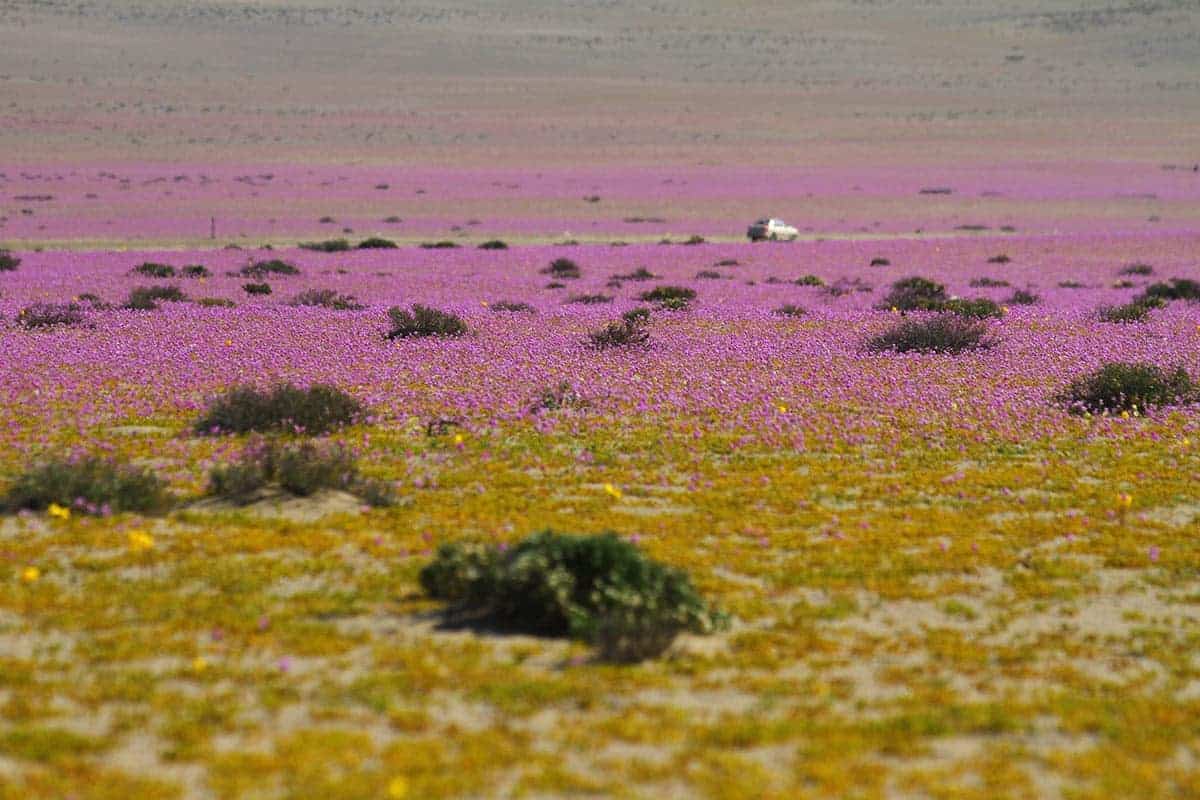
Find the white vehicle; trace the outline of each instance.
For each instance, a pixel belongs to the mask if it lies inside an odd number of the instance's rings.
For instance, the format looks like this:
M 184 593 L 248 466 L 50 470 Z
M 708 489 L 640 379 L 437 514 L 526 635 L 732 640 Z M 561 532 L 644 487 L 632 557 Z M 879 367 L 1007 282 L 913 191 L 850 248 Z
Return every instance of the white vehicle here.
M 773 218 L 764 218 L 757 221 L 748 228 L 747 235 L 751 241 L 772 240 L 783 240 L 794 241 L 798 236 L 798 230 L 794 227 L 787 224 L 781 220 Z

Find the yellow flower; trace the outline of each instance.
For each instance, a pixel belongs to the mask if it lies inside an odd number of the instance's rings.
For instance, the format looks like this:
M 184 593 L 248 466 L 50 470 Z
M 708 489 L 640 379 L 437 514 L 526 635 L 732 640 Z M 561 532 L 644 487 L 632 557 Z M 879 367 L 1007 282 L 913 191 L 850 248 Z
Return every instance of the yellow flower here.
M 464 440 L 464 436 L 461 434 L 456 434 L 453 439 L 454 445 L 459 445 L 463 444 Z
M 225 346 L 230 347 L 234 344 L 233 343 L 231 339 L 227 339 L 225 342 Z
M 153 537 L 145 531 L 139 530 L 129 531 L 128 538 L 129 549 L 135 553 L 141 553 L 152 549 L 155 545 Z
M 32 583 L 37 581 L 40 577 L 40 570 L 35 566 L 28 566 L 21 572 L 21 580 L 26 583 Z
M 1119 493 L 1117 496 L 1117 506 L 1122 509 L 1127 509 L 1131 507 L 1133 499 L 1130 493 Z
M 623 494 L 621 490 L 610 483 L 606 483 L 604 487 L 605 492 L 615 499 L 619 500 L 622 498 Z
M 208 668 L 208 661 L 202 656 L 197 656 L 192 663 L 192 670 L 198 674 L 202 673 Z
M 408 796 L 408 782 L 402 777 L 397 776 L 390 781 L 388 785 L 388 798 L 391 800 L 402 800 Z
M 777 405 L 777 410 L 781 413 L 787 413 L 789 409 L 787 405 L 783 404 Z
M 48 508 L 48 514 L 52 517 L 67 520 L 71 518 L 71 512 L 69 508 L 61 506 L 56 503 L 51 503 Z

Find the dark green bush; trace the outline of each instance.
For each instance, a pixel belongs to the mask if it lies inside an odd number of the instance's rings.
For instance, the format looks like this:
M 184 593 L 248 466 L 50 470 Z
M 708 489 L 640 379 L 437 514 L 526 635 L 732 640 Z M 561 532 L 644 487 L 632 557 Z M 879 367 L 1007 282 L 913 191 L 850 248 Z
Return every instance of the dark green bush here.
M 23 509 L 42 510 L 52 503 L 92 513 L 113 512 L 153 512 L 165 510 L 170 504 L 165 482 L 147 470 L 116 460 L 90 456 L 85 458 L 57 459 L 37 464 L 16 478 L 9 486 L 3 501 L 4 508 L 11 511 Z
M 536 313 L 534 307 L 529 304 L 524 302 L 506 301 L 499 301 L 488 306 L 492 312 L 510 312 L 514 313 L 521 312 Z
M 79 302 L 87 303 L 91 307 L 96 310 L 105 310 L 112 307 L 99 296 L 93 293 L 81 293 L 77 298 Z
M 189 278 L 206 278 L 211 276 L 211 272 L 203 265 L 187 265 L 182 268 L 182 276 Z
M 253 282 L 243 284 L 242 288 L 247 294 L 254 295 L 268 295 L 272 294 L 272 287 L 267 283 L 264 282 L 260 283 Z
M 279 275 L 290 276 L 300 274 L 300 270 L 290 263 L 277 259 L 258 261 L 244 266 L 240 271 L 240 276 L 260 279 L 269 275 Z
M 323 489 L 351 491 L 373 506 L 386 506 L 395 503 L 394 491 L 387 484 L 362 477 L 358 472 L 353 454 L 348 448 L 338 445 L 323 447 L 308 441 L 285 446 L 275 442 L 256 442 L 247 447 L 236 462 L 217 466 L 210 471 L 208 494 L 241 503 L 253 500 L 257 492 L 273 484 L 296 496 L 309 496 Z
M 1196 386 L 1182 366 L 1169 371 L 1151 363 L 1110 362 L 1091 373 L 1073 382 L 1057 399 L 1073 413 L 1106 414 L 1195 401 L 1197 397 Z
M 890 266 L 890 260 L 886 258 L 880 257 L 876 257 L 871 259 L 869 266 L 876 267 L 886 266 Z
M 953 298 L 944 302 L 938 310 L 949 312 L 964 317 L 978 319 L 993 317 L 1000 317 L 1004 314 L 998 303 L 986 298 Z
M 351 249 L 349 241 L 343 238 L 312 242 L 303 242 L 298 245 L 301 249 L 326 253 L 345 252 Z
M 504 250 L 508 249 L 508 245 L 503 240 L 491 240 L 481 243 L 478 247 L 478 249 L 489 250 Z
M 986 263 L 997 264 L 1005 264 L 1010 262 L 1012 260 L 1005 254 L 1000 254 L 988 258 Z
M 696 273 L 696 279 L 719 279 L 723 277 L 718 271 L 712 270 L 701 270 Z
M 1173 278 L 1166 282 L 1160 282 L 1152 284 L 1146 288 L 1143 296 L 1149 298 L 1157 298 L 1165 301 L 1169 301 L 1181 299 L 1193 301 L 1200 300 L 1200 282 L 1188 279 Z
M 341 426 L 357 422 L 364 410 L 359 402 L 338 388 L 323 384 L 316 384 L 304 390 L 289 384 L 279 384 L 268 390 L 261 390 L 249 385 L 236 386 L 210 402 L 204 414 L 195 425 L 195 431 L 200 434 L 220 434 L 275 431 L 288 432 L 299 430 L 311 435 L 321 435 Z
M 902 311 L 921 310 L 938 310 L 948 298 L 944 285 L 919 276 L 914 276 L 896 281 L 878 307 L 884 309 L 897 309 Z
M 455 314 L 424 306 L 416 303 L 409 312 L 397 306 L 389 309 L 388 314 L 392 327 L 386 335 L 388 339 L 434 336 L 450 337 L 463 335 L 467 330 L 465 322 Z
M 964 318 L 954 314 L 941 314 L 925 319 L 905 319 L 890 329 L 868 340 L 867 347 L 871 351 L 918 352 L 947 354 L 958 354 L 966 351 L 989 348 L 994 344 L 987 336 L 987 328 L 984 323 Z
M 1073 280 L 1066 280 L 1060 282 L 1057 284 L 1059 288 L 1074 289 L 1086 288 L 1085 284 L 1081 282 Z
M 435 242 L 425 242 L 418 245 L 423 249 L 456 249 L 461 246 L 452 240 L 443 240 Z
M 698 235 L 692 235 L 687 239 L 680 244 L 687 245 L 697 245 L 704 244 L 706 240 L 702 236 Z
M 609 323 L 603 328 L 589 333 L 588 342 L 592 348 L 599 350 L 621 347 L 628 347 L 645 345 L 649 339 L 649 333 L 642 323 L 623 319 L 622 321 Z
M 1148 276 L 1154 273 L 1152 265 L 1141 263 L 1135 263 L 1124 266 L 1118 273 L 1120 275 L 1129 275 Z
M 197 300 L 196 303 L 203 307 L 235 307 L 236 303 L 230 299 L 215 297 L 205 297 Z
M 563 380 L 557 386 L 543 390 L 530 406 L 530 413 L 538 413 L 544 411 L 551 411 L 569 407 L 580 407 L 584 405 L 583 399 L 569 382 Z
M 308 289 L 295 296 L 291 302 L 292 306 L 315 306 L 338 310 L 360 310 L 364 308 L 353 296 L 342 294 L 330 289 Z
M 659 286 L 640 295 L 640 299 L 647 302 L 654 302 L 667 309 L 681 309 L 690 303 L 696 296 L 695 290 L 686 287 L 672 286 Z
M 643 324 L 648 323 L 651 317 L 651 309 L 644 307 L 636 307 L 623 313 L 621 319 L 627 323 L 636 324 Z
M 567 279 L 578 279 L 581 275 L 581 271 L 578 265 L 570 259 L 565 257 L 553 260 L 550 265 L 541 271 L 544 274 L 549 274 L 558 280 Z
M 737 259 L 728 258 L 720 260 L 714 264 L 714 266 L 721 267 L 725 267 L 738 266 L 739 264 Z
M 566 285 L 560 282 L 552 281 L 547 283 L 545 287 L 547 289 L 558 289 L 565 288 Z
M 610 303 L 613 299 L 611 295 L 597 294 L 581 294 L 571 296 L 566 302 L 570 304 L 574 304 L 593 305 Z
M 981 278 L 972 279 L 969 284 L 973 288 L 982 288 L 1005 287 L 1011 286 L 1009 282 L 1005 280 L 986 277 L 979 277 Z
M 175 277 L 176 273 L 175 268 L 171 265 L 153 262 L 145 262 L 131 269 L 131 273 L 153 278 L 170 278 Z
M 655 279 L 657 276 L 644 267 L 640 267 L 633 272 L 625 274 L 615 274 L 611 277 L 616 280 L 626 280 L 641 281 Z
M 9 271 L 15 271 L 21 262 L 20 258 L 12 254 L 11 251 L 0 249 L 0 272 Z
M 802 286 L 808 286 L 821 287 L 825 286 L 825 281 L 818 276 L 809 274 L 797 279 L 793 282 L 797 285 Z
M 704 601 L 685 573 L 648 558 L 633 545 L 612 534 L 581 536 L 544 532 L 531 536 L 506 551 L 495 545 L 449 543 L 441 546 L 434 560 L 420 571 L 420 585 L 432 597 L 459 605 L 464 612 L 480 616 L 501 628 L 541 635 L 568 636 L 592 642 L 606 660 L 630 662 L 658 656 L 666 650 L 681 631 L 707 635 L 728 625 L 727 617 Z
M 153 310 L 158 308 L 159 301 L 182 302 L 187 300 L 186 295 L 176 286 L 136 287 L 131 290 L 124 308 L 138 310 Z
M 792 304 L 784 304 L 775 309 L 773 313 L 780 316 L 793 317 L 800 317 L 806 314 L 806 309 L 800 306 Z
M 391 240 L 381 237 L 368 237 L 357 244 L 355 249 L 398 249 L 398 244 Z
M 1103 307 L 1098 310 L 1097 315 L 1101 321 L 1112 323 L 1131 323 L 1145 321 L 1152 309 L 1161 307 L 1166 304 L 1160 299 L 1151 297 L 1136 299 L 1128 303 L 1120 305 Z
M 1036 294 L 1027 290 L 1018 289 L 1014 291 L 1012 295 L 1004 302 L 1008 305 L 1033 305 L 1040 302 L 1040 297 Z
M 32 329 L 78 325 L 84 323 L 85 319 L 81 306 L 74 304 L 36 303 L 22 309 L 17 318 L 17 322 L 22 326 L 28 329 Z

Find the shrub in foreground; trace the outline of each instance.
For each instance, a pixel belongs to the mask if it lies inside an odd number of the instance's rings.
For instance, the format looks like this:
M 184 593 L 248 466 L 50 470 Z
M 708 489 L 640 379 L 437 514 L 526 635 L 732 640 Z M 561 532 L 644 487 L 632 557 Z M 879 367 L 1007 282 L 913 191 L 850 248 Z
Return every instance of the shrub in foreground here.
M 1200 300 L 1200 282 L 1189 279 L 1173 278 L 1166 282 L 1159 282 L 1152 284 L 1146 288 L 1143 296 L 1147 298 L 1156 298 L 1166 301 L 1181 299 L 1193 301 Z
M 17 318 L 18 323 L 28 329 L 34 329 L 77 325 L 83 323 L 85 319 L 82 309 L 78 304 L 35 303 L 23 309 L 19 314 Z
M 295 296 L 291 302 L 292 306 L 314 306 L 327 308 L 335 310 L 360 310 L 364 308 L 353 296 L 341 294 L 331 289 L 308 289 Z
M 428 307 L 415 303 L 409 312 L 397 306 L 389 309 L 388 314 L 392 327 L 386 335 L 388 339 L 434 336 L 450 337 L 463 335 L 467 329 L 465 322 L 455 314 Z
M 395 498 L 391 487 L 382 482 L 368 479 L 359 474 L 352 451 L 341 445 L 323 447 L 311 442 L 282 446 L 274 442 L 257 442 L 247 447 L 238 461 L 213 467 L 209 475 L 208 495 L 242 503 L 252 500 L 256 493 L 273 484 L 294 495 L 304 497 L 325 489 L 354 492 L 373 506 L 393 505 Z
M 1196 385 L 1182 366 L 1169 371 L 1154 364 L 1141 362 L 1110 362 L 1073 382 L 1058 398 L 1073 413 L 1103 414 L 1146 409 L 1153 406 L 1162 406 L 1195 401 L 1197 397 Z
M 159 301 L 182 302 L 187 300 L 186 296 L 177 286 L 153 286 L 149 287 L 136 287 L 131 290 L 124 308 L 136 310 L 154 310 L 158 308 Z
M 508 550 L 492 544 L 442 544 L 434 560 L 420 571 L 419 581 L 431 597 L 459 605 L 461 610 L 503 628 L 542 635 L 567 636 L 592 642 L 607 661 L 634 662 L 662 654 L 682 631 L 706 635 L 727 626 L 727 617 L 706 603 L 684 572 L 650 559 L 630 543 L 614 535 L 580 536 L 547 531 L 532 535 Z
M 867 349 L 876 352 L 892 351 L 897 352 L 917 352 L 947 354 L 958 354 L 966 351 L 990 348 L 994 343 L 987 336 L 987 324 L 952 314 L 941 314 L 925 319 L 905 319 L 890 329 L 868 340 Z
M 16 478 L 10 485 L 3 499 L 5 509 L 15 511 L 23 509 L 42 510 L 54 504 L 91 513 L 150 512 L 165 510 L 170 504 L 165 482 L 149 471 L 120 461 L 91 456 L 75 459 L 54 459 L 37 464 Z
M 333 386 L 322 384 L 315 384 L 305 389 L 298 388 L 291 384 L 279 384 L 268 390 L 261 390 L 249 385 L 237 386 L 211 401 L 202 417 L 194 424 L 195 431 L 200 434 L 218 434 L 302 430 L 305 434 L 318 435 L 357 421 L 364 411 L 362 405 L 350 395 Z
M 9 250 L 0 249 L 0 272 L 9 271 L 15 271 L 21 262 L 20 258 L 14 255 Z
M 629 347 L 645 345 L 649 339 L 649 333 L 641 321 L 624 319 L 608 323 L 605 327 L 590 333 L 588 337 L 588 343 L 593 349 L 602 350 L 621 347 Z

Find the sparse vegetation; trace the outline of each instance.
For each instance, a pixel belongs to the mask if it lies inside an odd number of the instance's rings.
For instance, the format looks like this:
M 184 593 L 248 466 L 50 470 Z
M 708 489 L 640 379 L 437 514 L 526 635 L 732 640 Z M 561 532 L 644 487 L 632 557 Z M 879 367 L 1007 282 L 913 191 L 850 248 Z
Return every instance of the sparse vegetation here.
M 987 327 L 985 323 L 961 317 L 955 314 L 940 314 L 926 319 L 904 319 L 888 330 L 869 339 L 867 343 L 867 349 L 874 352 L 891 351 L 901 353 L 912 352 L 946 354 L 958 354 L 973 350 L 987 349 L 994 344 L 987 334 Z
M 1165 301 L 1171 301 L 1181 299 L 1191 301 L 1200 301 L 1200 282 L 1190 279 L 1172 278 L 1167 282 L 1157 282 L 1147 287 L 1143 296 L 1147 298 L 1156 298 Z
M 649 340 L 649 333 L 642 322 L 634 320 L 624 319 L 620 321 L 609 322 L 604 328 L 591 332 L 588 338 L 589 345 L 594 349 L 599 350 L 640 346 L 647 344 Z
M 343 238 L 312 242 L 303 242 L 298 245 L 301 249 L 324 253 L 348 252 L 351 248 L 349 241 Z
M 21 259 L 8 250 L 0 249 L 0 272 L 15 271 L 21 263 Z
M 156 278 L 174 278 L 177 272 L 173 266 L 166 264 L 154 262 L 145 262 L 131 269 L 131 274 L 135 274 L 147 277 Z
M 981 278 L 972 279 L 969 284 L 973 288 L 994 288 L 1009 287 L 1011 283 L 1002 279 L 995 279 L 988 277 L 979 277 Z
M 288 262 L 278 259 L 262 260 L 248 264 L 241 269 L 239 274 L 244 277 L 256 278 L 260 279 L 269 275 L 291 276 L 300 274 L 300 270 Z
M 206 278 L 211 277 L 211 272 L 203 265 L 187 265 L 182 268 L 182 273 L 183 277 L 194 279 Z
M 503 240 L 490 240 L 482 243 L 478 246 L 478 249 L 487 250 L 507 250 L 508 246 Z
M 944 285 L 919 276 L 914 276 L 895 281 L 879 307 L 885 309 L 896 309 L 901 311 L 924 310 L 938 310 L 948 299 Z
M 355 248 L 361 250 L 378 249 L 398 249 L 399 245 L 394 241 L 381 237 L 368 237 L 357 244 Z
M 801 286 L 824 287 L 826 282 L 818 276 L 810 274 L 800 277 L 794 281 L 795 284 Z
M 1101 321 L 1112 323 L 1129 323 L 1142 322 L 1146 320 L 1151 310 L 1161 307 L 1165 304 L 1161 299 L 1151 297 L 1136 299 L 1128 303 L 1120 305 L 1101 307 L 1096 314 Z
M 250 282 L 242 285 L 243 291 L 250 295 L 268 295 L 272 294 L 272 288 L 268 283 L 262 282 Z
M 397 307 L 389 308 L 388 315 L 392 327 L 386 335 L 387 339 L 426 337 L 430 336 L 449 337 L 460 336 L 466 333 L 467 327 L 464 321 L 455 314 L 414 303 L 410 311 Z
M 55 505 L 82 513 L 97 514 L 132 512 L 155 512 L 165 510 L 170 503 L 165 482 L 146 469 L 137 467 L 115 459 L 87 456 L 76 458 L 62 458 L 50 459 L 37 464 L 18 476 L 11 482 L 3 499 L 3 507 L 10 512 L 23 509 L 43 510 Z
M 504 301 L 500 301 L 491 304 L 489 307 L 492 312 L 531 313 L 536 313 L 533 306 L 524 302 Z
M 78 304 L 72 303 L 67 304 L 57 303 L 36 303 L 22 309 L 18 316 L 17 320 L 20 325 L 28 329 L 36 329 L 73 326 L 81 324 L 86 320 L 82 309 Z
M 124 307 L 133 310 L 154 310 L 158 308 L 160 301 L 173 302 L 182 302 L 187 300 L 186 296 L 177 286 L 151 286 L 149 287 L 136 287 L 131 290 Z
M 785 304 L 776 308 L 773 313 L 779 316 L 790 317 L 794 318 L 803 316 L 807 313 L 805 308 L 794 304 Z
M 331 289 L 308 289 L 295 296 L 291 302 L 292 306 L 317 306 L 337 310 L 360 310 L 365 307 L 352 296 L 343 294 Z
M 362 477 L 359 473 L 353 452 L 341 445 L 322 446 L 310 441 L 287 445 L 271 441 L 260 441 L 249 444 L 236 462 L 216 466 L 210 471 L 208 494 L 237 503 L 247 503 L 273 484 L 291 494 L 303 497 L 312 495 L 322 490 L 337 490 L 355 493 L 372 506 L 386 506 L 395 503 L 394 491 L 387 484 Z
M 364 412 L 362 405 L 350 395 L 335 387 L 324 384 L 315 384 L 307 388 L 299 388 L 291 384 L 279 384 L 265 391 L 250 385 L 236 386 L 210 401 L 206 411 L 194 425 L 195 432 L 202 435 L 256 432 L 301 432 L 311 435 L 322 435 L 342 426 L 355 423 Z
M 677 310 L 686 307 L 696 296 L 695 290 L 685 287 L 665 285 L 655 288 L 640 295 L 641 301 L 657 303 L 661 308 L 669 310 Z
M 1040 297 L 1035 293 L 1029 290 L 1023 289 L 1017 289 L 1004 301 L 1008 305 L 1033 305 L 1040 302 Z
M 949 312 L 963 317 L 978 319 L 1003 316 L 1003 311 L 997 303 L 987 298 L 951 298 L 943 303 L 938 310 Z
M 451 240 L 442 240 L 434 242 L 423 242 L 418 246 L 422 249 L 456 249 L 460 247 L 459 244 Z
M 613 299 L 611 295 L 597 294 L 581 294 L 572 296 L 565 302 L 572 304 L 593 305 L 610 303 Z
M 1119 275 L 1138 276 L 1149 276 L 1155 271 L 1151 265 L 1143 263 L 1134 263 L 1124 266 L 1118 273 Z
M 549 266 L 542 270 L 542 274 L 548 274 L 557 280 L 570 279 L 578 279 L 581 275 L 581 270 L 575 262 L 568 258 L 557 258 L 550 263 Z
M 1110 362 L 1072 383 L 1058 398 L 1073 413 L 1109 414 L 1130 411 L 1143 411 L 1149 408 L 1196 401 L 1196 387 L 1186 370 L 1181 367 L 1168 370 L 1152 363 L 1138 362 Z

